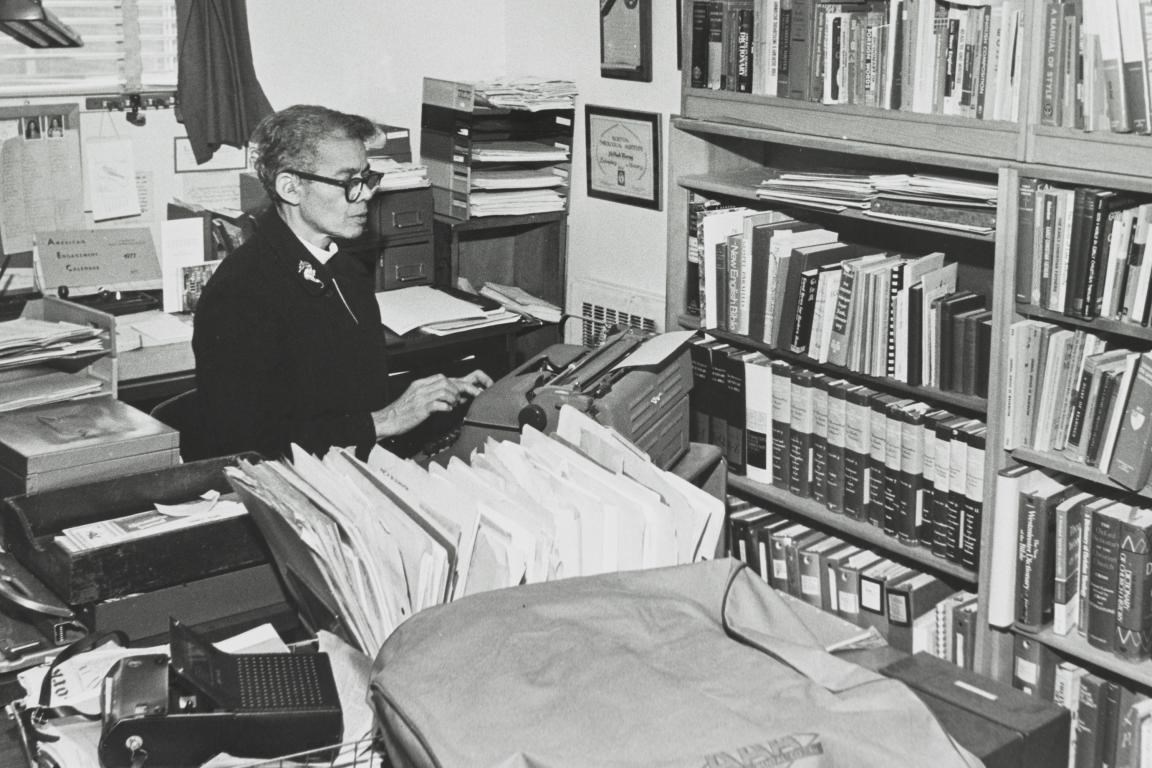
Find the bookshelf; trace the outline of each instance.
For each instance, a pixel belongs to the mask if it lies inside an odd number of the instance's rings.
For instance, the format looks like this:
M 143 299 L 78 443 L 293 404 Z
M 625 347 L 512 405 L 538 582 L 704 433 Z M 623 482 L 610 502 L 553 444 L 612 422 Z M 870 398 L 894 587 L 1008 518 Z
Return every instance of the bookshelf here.
M 861 384 L 988 419 L 984 480 L 983 545 L 979 567 L 963 573 L 929 555 L 921 564 L 929 570 L 972 580 L 980 592 L 981 629 L 977 639 L 977 669 L 1005 681 L 1011 679 L 1013 632 L 993 628 L 986 622 L 996 473 L 1018 462 L 1067 473 L 1103 490 L 1126 492 L 1101 470 L 1028 448 L 1003 449 L 1003 418 L 1007 411 L 1007 328 L 1018 319 L 1031 318 L 1096 332 L 1137 349 L 1147 349 L 1152 338 L 1149 328 L 1113 320 L 1079 320 L 1039 306 L 1017 304 L 1014 299 L 1021 178 L 1036 178 L 1063 185 L 1100 186 L 1145 195 L 1152 194 L 1152 138 L 1146 135 L 1114 133 L 1041 124 L 1042 6 L 1031 4 L 1022 23 L 1018 121 L 985 120 L 847 104 L 830 105 L 779 97 L 693 86 L 691 66 L 684 67 L 680 113 L 671 119 L 669 178 L 678 186 L 668 197 L 667 327 L 700 327 L 700 317 L 688 312 L 689 194 L 698 193 L 726 204 L 765 210 L 775 206 L 755 194 L 767 168 L 817 168 L 831 163 L 844 168 L 957 175 L 994 181 L 997 187 L 997 229 L 993 235 L 967 235 L 919 224 L 880 225 L 855 210 L 835 214 L 788 209 L 794 216 L 806 215 L 821 225 L 875 242 L 942 242 L 940 249 L 961 261 L 961 279 L 984 284 L 993 314 L 993 343 L 987 398 L 973 398 L 864 375 L 803 359 L 806 365 Z M 768 503 L 899 556 L 917 557 L 891 538 L 808 499 L 736 475 L 730 483 L 741 496 Z M 1036 637 L 1061 655 L 1150 688 L 1149 662 L 1130 663 L 1070 638 L 1042 630 Z M 709 335 L 729 344 L 795 363 L 800 358 L 754 339 L 722 330 L 703 328 Z M 684 3 L 682 57 L 691 63 L 693 52 L 692 3 Z M 1152 499 L 1147 488 L 1132 499 Z

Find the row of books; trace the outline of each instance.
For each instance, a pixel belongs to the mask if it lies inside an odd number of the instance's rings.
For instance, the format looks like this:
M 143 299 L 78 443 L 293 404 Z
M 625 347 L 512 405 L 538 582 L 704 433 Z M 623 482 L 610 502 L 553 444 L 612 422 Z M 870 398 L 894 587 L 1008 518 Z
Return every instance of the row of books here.
M 987 396 L 992 317 L 984 295 L 970 290 L 957 290 L 957 264 L 946 264 L 943 252 L 914 256 L 878 252 L 867 246 L 839 241 L 839 234 L 774 211 L 756 211 L 741 207 L 695 207 L 696 220 L 688 252 L 701 258 L 699 300 L 703 327 L 739 333 L 774 347 L 864 374 L 978 396 Z
M 1016 520 L 1015 562 L 1005 564 L 1015 572 L 1014 627 L 1032 633 L 1049 626 L 1057 635 L 1079 635 L 1091 646 L 1129 660 L 1147 659 L 1152 649 L 1152 588 L 1149 546 L 1152 541 L 1152 509 L 1103 495 L 1063 475 L 1023 464 L 1002 470 L 997 479 L 996 498 L 997 513 Z
M 1009 353 L 1006 390 L 1005 449 L 1023 447 L 1059 454 L 1070 460 L 1100 469 L 1116 482 L 1135 491 L 1146 487 L 1152 467 L 1152 439 L 1147 418 L 1152 407 L 1152 354 L 1123 348 L 1106 349 L 1106 339 L 1084 329 L 1073 329 L 1034 319 L 1023 319 L 1009 327 Z
M 1091 186 L 1063 187 L 1031 178 L 1022 178 L 1018 194 L 1019 223 L 1017 245 L 1017 300 L 1082 319 L 1105 318 L 1148 326 L 1152 309 L 1148 291 L 1152 281 L 1152 256 L 1149 252 L 1149 227 L 1152 222 L 1152 202 L 1123 192 Z
M 1042 5 L 1043 20 L 1040 121 L 1042 125 L 1073 127 L 1091 131 L 1103 131 L 1149 133 L 1152 129 L 1150 118 L 1149 68 L 1152 61 L 1152 4 L 1145 0 L 1108 0 L 1101 2 L 1078 0 L 1046 0 Z
M 929 547 L 940 558 L 974 568 L 979 561 L 986 424 L 910 398 L 902 398 L 755 352 L 749 352 L 719 341 L 703 339 L 690 346 L 694 378 L 691 425 L 692 439 L 721 446 L 732 472 L 825 505 L 830 511 L 870 523 L 905 542 Z
M 692 87 L 752 93 L 830 104 L 849 104 L 996 120 L 1017 120 L 1024 23 L 1023 4 L 1014 0 L 997 0 L 979 4 L 933 0 L 865 0 L 832 4 L 810 0 L 694 0 L 691 9 L 690 83 Z
M 1055 702 L 1068 710 L 1071 717 L 1067 768 L 1147 768 L 1152 765 L 1152 699 L 1147 695 L 1058 656 L 1053 650 L 1029 636 L 1018 633 L 1014 640 L 1012 685 L 1016 688 L 1039 698 Z
M 728 532 L 731 556 L 743 561 L 773 587 L 867 629 L 872 627 L 893 647 L 909 653 L 924 651 L 971 670 L 976 622 L 976 594 L 956 588 L 939 577 L 892 561 L 883 555 L 737 497 L 730 497 L 728 507 Z

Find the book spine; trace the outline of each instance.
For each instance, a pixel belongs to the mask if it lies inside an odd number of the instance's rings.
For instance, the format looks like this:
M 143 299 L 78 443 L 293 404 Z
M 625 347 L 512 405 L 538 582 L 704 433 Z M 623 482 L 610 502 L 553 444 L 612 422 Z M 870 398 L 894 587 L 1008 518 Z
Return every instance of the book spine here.
M 846 453 L 847 392 L 848 384 L 842 380 L 835 380 L 829 383 L 827 418 L 827 431 L 825 467 L 825 505 L 831 512 L 844 513 L 844 488 Z
M 848 356 L 849 321 L 853 295 L 853 289 L 856 279 L 856 267 L 849 262 L 842 265 L 842 273 L 832 319 L 832 326 L 828 354 L 828 363 L 843 366 L 847 364 Z
M 1107 470 L 1110 478 L 1127 488 L 1139 491 L 1147 485 L 1152 467 L 1152 391 L 1152 353 L 1143 353 L 1141 357 L 1132 383 L 1111 461 Z
M 727 397 L 727 354 L 730 348 L 725 345 L 716 345 L 711 348 L 710 363 L 709 369 L 710 375 L 711 391 L 714 398 Z M 714 400 L 711 404 L 709 410 L 709 434 L 712 444 L 720 449 L 723 455 L 727 456 L 727 443 L 728 431 L 727 422 L 729 409 L 726 404 Z
M 1105 680 L 1094 674 L 1089 674 L 1082 677 L 1076 719 L 1076 733 L 1075 766 L 1099 766 L 1100 748 L 1098 737 L 1100 726 L 1100 699 L 1104 692 Z
M 1092 528 L 1092 548 L 1090 570 L 1088 576 L 1089 584 L 1086 634 L 1088 641 L 1092 646 L 1105 650 L 1113 651 L 1116 621 L 1116 596 L 1117 592 L 1121 522 L 1117 517 L 1106 514 L 1095 515 Z
M 1019 524 L 1017 534 L 1017 605 L 1016 624 L 1021 628 L 1035 632 L 1042 624 L 1041 585 L 1042 576 L 1039 565 L 1040 548 L 1042 540 L 1041 523 L 1039 519 L 1039 505 L 1036 497 L 1032 494 L 1021 494 L 1019 501 Z
M 966 432 L 965 446 L 966 462 L 965 491 L 963 497 L 963 516 L 960 528 L 959 549 L 959 561 L 961 565 L 975 570 L 980 562 L 981 534 L 983 514 L 983 501 L 986 434 L 982 427 Z
M 690 408 L 690 441 L 709 444 L 709 409 L 714 400 L 711 394 L 710 369 L 710 352 L 701 340 L 690 345 L 690 355 L 693 383 L 689 398 Z
M 727 3 L 723 0 L 710 0 L 708 5 L 709 11 L 709 28 L 707 69 L 707 88 L 719 91 L 722 87 L 721 77 L 724 69 L 724 24 Z
M 1150 602 L 1149 587 L 1152 583 L 1149 570 L 1152 565 L 1149 552 L 1152 522 L 1125 521 L 1120 531 L 1117 577 L 1114 650 L 1120 657 L 1135 660 L 1147 658 L 1152 640 L 1152 606 Z
M 887 474 L 885 470 L 885 463 L 887 440 L 887 421 L 886 410 L 887 404 L 893 400 L 892 396 L 876 395 L 871 399 L 869 456 L 868 461 L 868 479 L 865 503 L 866 521 L 878 527 L 883 527 L 884 513 L 885 485 L 887 481 Z
M 870 399 L 873 391 L 863 386 L 849 387 L 845 394 L 845 451 L 843 483 L 843 509 L 845 514 L 854 519 L 866 519 L 869 495 L 870 473 L 871 418 Z
M 884 469 L 885 477 L 882 509 L 880 513 L 879 524 L 887 535 L 896 536 L 908 529 L 909 525 L 905 518 L 906 507 L 902 502 L 901 492 L 902 442 L 904 431 L 905 408 L 908 404 L 900 400 L 886 405 L 884 419 L 885 434 L 884 449 Z
M 1034 239 L 1033 234 L 1036 211 L 1036 194 L 1039 183 L 1037 179 L 1029 177 L 1021 177 L 1017 194 L 1017 256 L 1015 260 L 1015 299 L 1018 304 L 1033 304 L 1031 292 L 1032 274 L 1034 267 Z
M 690 83 L 692 88 L 706 88 L 708 84 L 709 24 L 709 0 L 694 0 L 692 5 L 691 28 L 692 37 L 691 48 L 691 76 Z
M 728 411 L 726 422 L 727 435 L 725 443 L 725 456 L 729 471 L 741 475 L 745 473 L 745 426 L 746 422 L 745 401 L 745 366 L 740 352 L 735 350 L 724 357 L 725 405 Z
M 791 398 L 791 366 L 783 361 L 774 361 L 771 366 L 773 374 L 771 418 L 772 474 L 772 483 L 776 487 L 787 491 L 791 472 L 790 464 Z
M 792 388 L 790 417 L 788 490 L 797 496 L 806 497 L 810 496 L 813 473 L 813 407 L 814 373 L 808 369 L 796 368 L 792 370 L 791 383 Z
M 827 476 L 828 420 L 829 394 L 831 381 L 827 375 L 816 374 L 813 379 L 812 406 L 812 476 L 809 493 L 812 499 L 821 504 L 827 504 Z
M 1060 107 L 1060 85 L 1059 78 L 1061 70 L 1060 48 L 1063 8 L 1060 0 L 1047 0 L 1044 7 L 1043 65 L 1041 75 L 1041 106 L 1040 121 L 1042 125 L 1055 126 L 1059 125 Z
M 770 458 L 771 420 L 772 372 L 769 364 L 764 358 L 745 361 L 745 472 L 748 479 L 770 485 L 772 481 L 772 467 Z

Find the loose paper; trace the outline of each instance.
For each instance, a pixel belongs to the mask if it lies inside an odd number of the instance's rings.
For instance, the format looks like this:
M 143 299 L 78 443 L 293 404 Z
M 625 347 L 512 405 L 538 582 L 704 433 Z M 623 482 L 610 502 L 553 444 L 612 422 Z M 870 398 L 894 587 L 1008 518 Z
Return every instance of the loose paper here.
M 125 138 L 97 138 L 87 140 L 85 144 L 85 164 L 94 222 L 139 215 L 141 210 L 137 185 L 134 153 L 131 141 Z
M 184 268 L 204 264 L 205 249 L 204 236 L 204 220 L 198 216 L 193 218 L 168 220 L 161 222 L 161 260 L 163 299 L 163 308 L 165 312 L 178 312 L 186 310 L 184 299 Z

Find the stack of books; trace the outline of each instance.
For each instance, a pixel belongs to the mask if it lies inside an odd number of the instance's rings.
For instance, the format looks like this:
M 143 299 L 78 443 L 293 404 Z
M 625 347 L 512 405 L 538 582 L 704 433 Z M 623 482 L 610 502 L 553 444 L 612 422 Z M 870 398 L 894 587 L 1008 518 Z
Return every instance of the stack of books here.
M 174 466 L 180 463 L 178 432 L 147 414 L 109 395 L 71 402 L 48 404 L 0 414 L 0 496 L 13 496 Z

